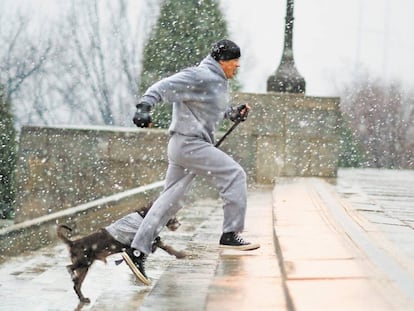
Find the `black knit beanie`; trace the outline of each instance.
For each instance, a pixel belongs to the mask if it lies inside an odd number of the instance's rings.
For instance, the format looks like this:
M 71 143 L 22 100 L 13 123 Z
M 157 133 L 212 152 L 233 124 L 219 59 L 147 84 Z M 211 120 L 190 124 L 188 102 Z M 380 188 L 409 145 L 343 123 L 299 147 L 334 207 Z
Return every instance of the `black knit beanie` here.
M 241 54 L 239 46 L 235 43 L 231 41 L 226 39 L 223 39 L 213 44 L 210 55 L 217 61 L 224 60 L 228 60 L 240 58 Z

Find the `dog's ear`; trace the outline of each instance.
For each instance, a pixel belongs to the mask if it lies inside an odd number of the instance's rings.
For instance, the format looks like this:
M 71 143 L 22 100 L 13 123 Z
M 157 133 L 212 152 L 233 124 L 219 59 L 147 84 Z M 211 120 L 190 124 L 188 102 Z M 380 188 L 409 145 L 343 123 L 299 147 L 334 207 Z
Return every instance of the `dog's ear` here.
M 166 225 L 166 226 L 170 231 L 174 231 L 178 229 L 181 225 L 181 224 L 177 218 L 175 217 L 173 217 L 169 219 Z

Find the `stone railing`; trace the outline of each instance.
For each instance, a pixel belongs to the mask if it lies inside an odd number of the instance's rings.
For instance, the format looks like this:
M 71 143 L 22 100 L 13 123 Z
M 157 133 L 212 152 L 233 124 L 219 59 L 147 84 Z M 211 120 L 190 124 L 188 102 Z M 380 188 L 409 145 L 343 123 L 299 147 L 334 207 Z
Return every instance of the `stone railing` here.
M 51 213 L 28 220 L 0 229 L 0 262 L 4 261 L 7 256 L 21 255 L 23 252 L 33 250 L 50 244 L 57 240 L 56 231 L 56 224 L 65 224 L 72 228 L 71 234 L 75 236 L 87 234 L 109 224 L 123 216 L 129 213 L 147 206 L 148 202 L 153 201 L 162 189 L 164 182 L 156 182 L 151 184 L 121 192 L 110 196 L 91 201 L 87 203 Z

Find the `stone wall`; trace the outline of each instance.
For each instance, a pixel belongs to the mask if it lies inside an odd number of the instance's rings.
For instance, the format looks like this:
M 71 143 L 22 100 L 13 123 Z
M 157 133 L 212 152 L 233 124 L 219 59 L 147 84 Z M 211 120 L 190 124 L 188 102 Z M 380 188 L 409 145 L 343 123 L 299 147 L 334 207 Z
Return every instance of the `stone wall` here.
M 45 127 L 25 126 L 21 130 L 17 177 L 18 188 L 15 221 L 20 222 L 71 207 L 119 192 L 163 179 L 167 165 L 166 151 L 168 134 L 166 130 L 107 127 Z M 275 176 L 310 176 L 335 177 L 337 170 L 340 119 L 338 98 L 320 98 L 301 95 L 271 93 L 262 94 L 235 93 L 234 103 L 246 102 L 253 106 L 248 120 L 241 124 L 226 140 L 220 148 L 232 155 L 245 169 L 249 177 L 249 183 L 273 183 Z M 208 189 L 205 187 L 192 187 L 196 189 Z M 209 187 L 210 194 L 217 194 Z
M 333 97 L 309 97 L 302 94 L 284 94 L 276 93 L 258 94 L 236 93 L 232 101 L 238 103 L 243 102 L 248 103 L 253 107 L 249 117 L 249 126 L 240 126 L 237 134 L 243 136 L 246 144 L 255 150 L 248 151 L 244 158 L 249 158 L 249 163 L 254 166 L 255 181 L 259 183 L 272 183 L 276 176 L 303 176 L 336 177 L 338 162 L 341 117 L 339 107 L 339 98 Z
M 90 201 L 119 192 L 163 179 L 167 163 L 166 158 L 167 133 L 162 130 L 145 130 L 130 128 L 98 127 L 44 127 L 26 126 L 21 129 L 17 176 L 18 189 L 17 193 L 15 222 L 19 222 Z

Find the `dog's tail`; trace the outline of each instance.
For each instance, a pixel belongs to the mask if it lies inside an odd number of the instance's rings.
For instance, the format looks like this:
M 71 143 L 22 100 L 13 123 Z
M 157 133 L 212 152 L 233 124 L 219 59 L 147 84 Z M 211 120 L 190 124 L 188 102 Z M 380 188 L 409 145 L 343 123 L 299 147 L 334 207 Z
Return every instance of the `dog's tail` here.
M 69 227 L 61 224 L 57 226 L 57 235 L 63 242 L 69 246 L 72 246 L 73 244 L 73 242 L 65 235 L 63 231 L 64 229 L 68 231 L 72 231 L 73 230 Z

